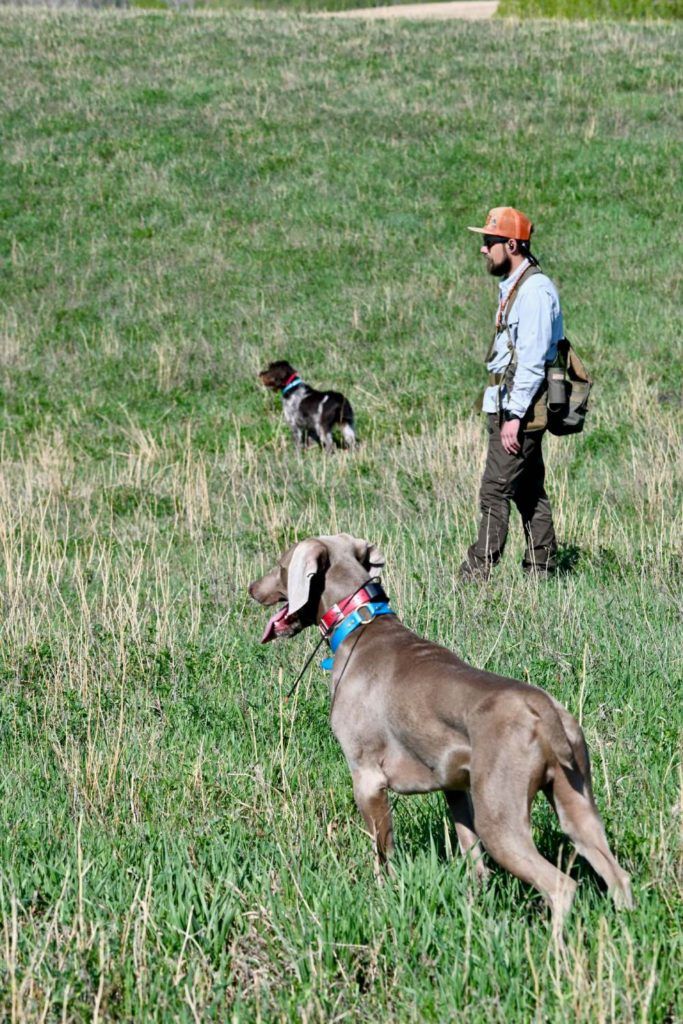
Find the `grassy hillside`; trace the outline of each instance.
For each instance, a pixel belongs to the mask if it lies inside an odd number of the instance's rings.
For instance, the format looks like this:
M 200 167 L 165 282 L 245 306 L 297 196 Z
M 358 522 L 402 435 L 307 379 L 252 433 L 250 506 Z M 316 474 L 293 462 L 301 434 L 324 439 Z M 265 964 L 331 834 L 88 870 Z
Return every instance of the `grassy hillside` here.
M 680 1018 L 680 884 L 676 872 L 680 659 L 680 261 L 673 218 L 682 203 L 677 154 L 680 29 L 666 25 L 331 24 L 267 15 L 55 15 L 0 12 L 3 139 L 0 205 L 0 370 L 3 388 L 0 481 L 0 765 L 1 1014 L 11 1020 L 252 1020 L 672 1021 Z M 500 871 L 486 892 L 474 891 L 438 797 L 396 799 L 397 878 L 378 887 L 341 753 L 329 731 L 326 678 L 312 667 L 293 703 L 282 698 L 314 644 L 312 636 L 264 649 L 257 644 L 266 614 L 247 599 L 246 586 L 292 539 L 339 529 L 376 540 L 389 556 L 385 583 L 405 621 L 480 666 L 543 684 L 581 718 L 593 753 L 596 790 L 612 846 L 633 877 L 638 909 L 617 915 L 585 866 L 564 952 L 549 945 L 545 911 L 535 894 Z M 569 332 L 597 378 L 595 407 L 585 437 L 549 443 L 548 462 L 565 574 L 543 587 L 521 577 L 519 529 L 495 579 L 481 591 L 462 587 L 454 571 L 473 532 L 484 432 L 472 412 L 495 300 L 467 226 L 506 201 L 520 205 L 537 222 L 537 253 L 562 290 Z M 276 399 L 260 390 L 254 375 L 268 360 L 287 355 L 313 384 L 343 388 L 356 408 L 362 446 L 356 455 L 293 454 Z M 553 861 L 570 857 L 553 817 L 540 803 L 534 818 L 538 844 Z

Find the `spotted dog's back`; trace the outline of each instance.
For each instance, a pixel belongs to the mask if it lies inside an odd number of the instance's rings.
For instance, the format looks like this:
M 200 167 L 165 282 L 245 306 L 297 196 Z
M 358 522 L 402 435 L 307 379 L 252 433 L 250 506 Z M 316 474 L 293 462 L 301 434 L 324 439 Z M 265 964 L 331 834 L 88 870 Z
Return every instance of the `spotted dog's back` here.
M 300 379 L 291 365 L 284 360 L 271 363 L 259 376 L 262 383 L 271 390 L 281 391 L 285 419 L 291 428 L 297 446 L 302 448 L 311 437 L 329 451 L 334 449 L 333 428 L 339 425 L 345 445 L 350 448 L 355 445 L 354 417 L 351 405 L 344 395 L 335 391 L 319 391 L 312 388 Z

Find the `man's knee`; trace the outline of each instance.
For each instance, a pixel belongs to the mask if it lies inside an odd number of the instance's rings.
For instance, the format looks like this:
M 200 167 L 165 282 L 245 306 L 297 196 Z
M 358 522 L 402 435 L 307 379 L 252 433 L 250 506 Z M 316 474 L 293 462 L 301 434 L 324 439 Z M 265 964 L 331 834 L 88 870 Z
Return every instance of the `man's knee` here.
M 507 508 L 514 495 L 514 482 L 506 474 L 484 474 L 480 488 L 479 499 L 480 509 L 503 507 Z

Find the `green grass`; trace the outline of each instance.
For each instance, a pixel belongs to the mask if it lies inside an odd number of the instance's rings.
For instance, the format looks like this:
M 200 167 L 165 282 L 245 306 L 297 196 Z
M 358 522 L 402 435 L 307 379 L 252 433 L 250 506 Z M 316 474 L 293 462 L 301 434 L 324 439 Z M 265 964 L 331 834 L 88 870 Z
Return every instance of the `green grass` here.
M 681 205 L 678 152 L 681 33 L 673 25 L 335 24 L 264 15 L 61 15 L 0 11 L 3 127 L 0 209 L 0 374 L 2 379 L 0 733 L 0 1013 L 9 1020 L 256 1020 L 669 1021 L 680 1019 L 680 882 L 677 871 L 680 705 L 680 260 L 672 218 Z M 282 698 L 313 645 L 313 637 L 263 649 L 257 644 L 266 614 L 247 599 L 246 586 L 293 538 L 345 529 L 378 541 L 388 556 L 386 586 L 406 622 L 474 663 L 543 685 L 581 717 L 593 755 L 596 792 L 613 849 L 633 876 L 637 910 L 617 915 L 585 867 L 563 953 L 550 945 L 545 911 L 536 895 L 500 871 L 486 892 L 476 892 L 459 857 L 438 796 L 395 800 L 398 878 L 378 887 L 341 753 L 329 731 L 326 679 L 312 668 L 291 704 Z M 521 577 L 519 530 L 494 581 L 480 592 L 460 587 L 455 570 L 473 531 L 484 435 L 472 409 L 495 300 L 466 226 L 509 201 L 535 220 L 538 255 L 561 287 L 569 333 L 596 376 L 595 405 L 585 437 L 548 443 L 549 485 L 568 572 L 543 588 Z M 313 384 L 343 388 L 357 408 L 361 448 L 356 455 L 293 454 L 277 401 L 259 389 L 254 375 L 269 359 L 287 355 Z M 539 805 L 534 818 L 538 846 L 553 860 L 569 856 L 549 811 Z
M 497 13 L 502 17 L 591 19 L 671 19 L 683 17 L 683 3 L 679 0 L 501 0 Z

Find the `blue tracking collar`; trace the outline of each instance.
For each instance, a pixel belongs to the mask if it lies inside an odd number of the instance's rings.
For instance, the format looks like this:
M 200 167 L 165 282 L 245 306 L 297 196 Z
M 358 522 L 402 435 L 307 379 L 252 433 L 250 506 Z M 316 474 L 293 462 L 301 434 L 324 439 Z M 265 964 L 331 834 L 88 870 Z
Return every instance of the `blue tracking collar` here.
M 329 642 L 333 656 L 346 637 L 361 625 L 366 625 L 380 615 L 395 614 L 387 601 L 373 602 L 362 605 L 355 611 L 345 618 L 336 628 L 330 637 Z M 332 670 L 334 663 L 334 657 L 327 657 L 321 663 L 321 667 L 327 671 Z
M 281 392 L 281 396 L 284 397 L 289 392 L 303 383 L 300 377 L 296 377 L 296 378 L 284 387 Z

